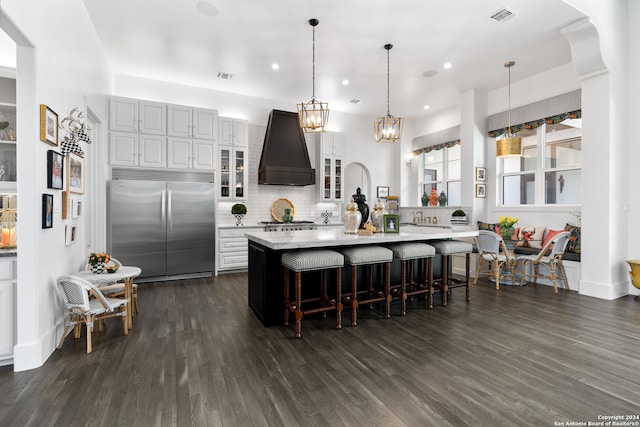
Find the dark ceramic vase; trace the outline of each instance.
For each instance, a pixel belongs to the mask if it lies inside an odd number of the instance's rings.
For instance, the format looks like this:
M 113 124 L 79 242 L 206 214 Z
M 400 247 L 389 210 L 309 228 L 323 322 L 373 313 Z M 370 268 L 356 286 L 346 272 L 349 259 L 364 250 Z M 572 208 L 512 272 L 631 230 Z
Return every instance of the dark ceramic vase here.
M 354 201 L 357 205 L 362 217 L 359 228 L 364 228 L 364 224 L 367 222 L 369 214 L 369 208 L 366 202 L 366 196 L 361 192 L 361 188 L 358 187 L 356 193 L 352 196 Z

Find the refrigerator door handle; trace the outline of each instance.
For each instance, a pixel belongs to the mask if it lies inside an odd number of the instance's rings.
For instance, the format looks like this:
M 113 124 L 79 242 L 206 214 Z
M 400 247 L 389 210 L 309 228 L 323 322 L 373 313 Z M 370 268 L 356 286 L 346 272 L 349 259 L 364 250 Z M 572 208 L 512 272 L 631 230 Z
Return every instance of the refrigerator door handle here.
M 167 190 L 168 198 L 167 202 L 167 206 L 168 224 L 168 230 L 172 230 L 172 196 L 172 192 L 171 190 Z
M 166 202 L 166 190 L 162 190 L 161 195 L 161 204 L 160 208 L 161 218 L 162 229 L 166 231 L 166 208 L 165 210 Z

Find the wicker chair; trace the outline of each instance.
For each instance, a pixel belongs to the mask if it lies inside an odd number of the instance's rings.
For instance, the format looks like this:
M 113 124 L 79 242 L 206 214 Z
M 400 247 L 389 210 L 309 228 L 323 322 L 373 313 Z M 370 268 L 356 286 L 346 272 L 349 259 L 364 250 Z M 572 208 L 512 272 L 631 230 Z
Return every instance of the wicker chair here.
M 515 270 L 516 264 L 516 257 L 509 252 L 501 236 L 491 231 L 484 230 L 480 230 L 478 235 L 475 239 L 477 248 L 479 255 L 474 282 L 476 286 L 478 277 L 483 276 L 493 277 L 495 281 L 497 290 L 499 289 L 500 279 L 506 276 L 512 283 L 516 282 Z M 486 271 L 482 271 L 485 261 L 488 265 Z M 507 274 L 503 273 L 508 270 Z
M 74 327 L 74 338 L 79 338 L 80 332 L 80 327 L 84 322 L 87 327 L 87 353 L 92 353 L 92 343 L 91 338 L 93 329 L 94 321 L 101 321 L 104 319 L 112 317 L 122 317 L 123 322 L 124 334 L 127 335 L 128 331 L 126 317 L 128 300 L 117 298 L 107 298 L 99 289 L 89 282 L 77 276 L 60 276 L 57 280 L 57 286 L 60 293 L 68 310 L 69 316 L 63 334 L 57 348 L 61 348 L 63 343 L 70 328 Z
M 571 236 L 570 232 L 566 231 L 556 235 L 546 243 L 537 255 L 522 255 L 517 258 L 522 262 L 522 270 L 521 285 L 525 281 L 527 277 L 533 278 L 534 286 L 539 278 L 545 278 L 552 281 L 555 293 L 558 293 L 556 268 L 559 271 L 560 277 L 564 282 L 565 290 L 569 290 L 569 286 L 562 260 L 563 255 Z M 540 273 L 540 266 L 546 267 L 549 271 L 549 275 Z M 527 271 L 529 267 L 533 270 L 530 274 Z
M 107 296 L 114 298 L 124 298 L 125 294 L 125 287 L 124 283 L 120 282 L 114 284 L 103 286 L 99 288 L 102 293 Z M 133 283 L 132 287 L 133 307 L 135 310 L 135 314 L 138 315 L 139 313 L 138 298 L 138 288 L 137 284 Z M 110 258 L 107 264 L 107 268 L 113 266 L 122 267 L 121 262 L 114 258 Z M 85 268 L 88 272 L 91 270 L 91 264 L 87 264 Z

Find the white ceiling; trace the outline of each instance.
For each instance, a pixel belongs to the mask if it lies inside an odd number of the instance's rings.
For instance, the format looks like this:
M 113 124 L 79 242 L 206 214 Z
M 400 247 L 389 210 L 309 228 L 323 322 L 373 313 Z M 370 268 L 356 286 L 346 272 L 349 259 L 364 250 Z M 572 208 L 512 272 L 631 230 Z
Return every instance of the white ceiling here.
M 312 93 L 312 28 L 307 22 L 312 17 L 321 21 L 316 28 L 316 98 L 329 103 L 331 109 L 376 117 L 386 113 L 386 43 L 391 43 L 391 114 L 415 119 L 458 104 L 461 93 L 472 88 L 492 90 L 506 85 L 507 72 L 503 65 L 508 60 L 517 61 L 511 75 L 514 82 L 571 61 L 569 45 L 559 30 L 585 16 L 561 0 L 229 0 L 205 0 L 218 16 L 205 16 L 195 7 L 202 0 L 83 0 L 116 73 L 169 81 L 291 103 L 293 111 L 296 103 L 310 100 Z M 488 17 L 505 6 L 516 12 L 515 16 L 501 24 Z M 219 71 L 233 74 L 231 81 L 216 78 Z M 438 71 L 434 77 L 423 77 L 427 70 Z M 444 62 L 451 62 L 452 69 L 443 69 Z M 270 67 L 275 61 L 280 67 L 277 72 Z M 349 79 L 349 86 L 342 85 L 343 79 Z M 361 100 L 360 104 L 349 103 L 353 99 Z

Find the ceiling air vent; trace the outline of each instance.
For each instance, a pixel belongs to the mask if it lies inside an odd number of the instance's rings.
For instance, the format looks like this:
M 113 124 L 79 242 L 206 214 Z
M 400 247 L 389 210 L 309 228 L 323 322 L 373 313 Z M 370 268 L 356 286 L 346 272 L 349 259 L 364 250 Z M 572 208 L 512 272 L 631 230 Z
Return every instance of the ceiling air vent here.
M 496 21 L 501 23 L 515 16 L 516 12 L 513 10 L 509 8 L 505 7 L 503 7 L 490 16 L 490 18 L 495 20 Z
M 223 79 L 227 80 L 231 80 L 233 78 L 233 74 L 224 72 L 218 72 L 217 77 Z

